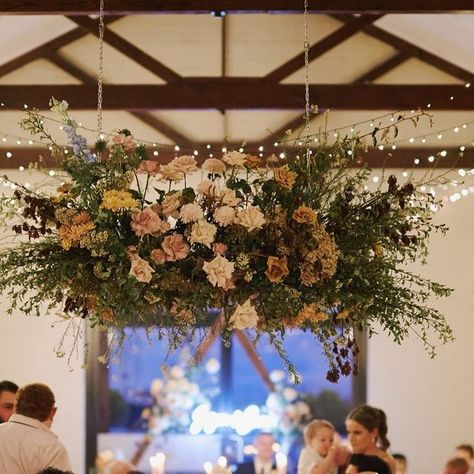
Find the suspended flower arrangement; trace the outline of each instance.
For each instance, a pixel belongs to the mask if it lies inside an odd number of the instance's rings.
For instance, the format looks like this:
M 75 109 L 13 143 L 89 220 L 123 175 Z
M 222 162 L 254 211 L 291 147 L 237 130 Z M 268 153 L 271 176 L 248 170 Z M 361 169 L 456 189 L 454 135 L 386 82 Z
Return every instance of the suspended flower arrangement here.
M 109 141 L 101 140 L 91 147 L 79 133 L 77 123 L 69 116 L 67 103 L 52 99 L 52 110 L 59 113 L 71 148 L 68 154 L 52 140 L 39 113 L 29 110 L 21 126 L 49 143 L 66 178 L 55 194 L 39 193 L 17 184 L 15 198 L 22 215 L 12 227 L 22 238 L 0 254 L 0 290 L 10 296 L 10 313 L 17 308 L 24 313 L 36 315 L 61 308 L 63 318 L 83 318 L 93 325 L 104 329 L 140 325 L 157 327 L 161 335 L 167 334 L 171 347 L 177 347 L 189 331 L 218 331 L 227 342 L 235 330 L 246 330 L 254 342 L 266 334 L 292 373 L 296 371 L 281 345 L 286 331 L 299 327 L 312 332 L 322 345 L 329 364 L 328 378 L 333 381 L 357 368 L 355 330 L 367 330 L 370 334 L 380 327 L 400 343 L 413 329 L 432 352 L 428 332 L 447 342 L 453 335 L 442 314 L 427 305 L 431 296 L 448 296 L 451 290 L 410 272 L 405 264 L 426 257 L 428 238 L 433 231 L 445 232 L 445 227 L 432 222 L 433 195 L 419 191 L 416 183 L 408 181 L 401 185 L 393 175 L 375 191 L 365 186 L 370 170 L 366 167 L 351 167 L 367 146 L 358 135 L 337 138 L 335 142 L 320 140 L 321 144 L 303 157 L 261 158 L 233 150 L 204 161 L 199 169 L 193 156 L 177 156 L 165 165 L 149 159 L 145 145 L 137 144 L 128 130 L 121 130 Z M 201 174 L 198 186 L 188 186 L 190 177 Z

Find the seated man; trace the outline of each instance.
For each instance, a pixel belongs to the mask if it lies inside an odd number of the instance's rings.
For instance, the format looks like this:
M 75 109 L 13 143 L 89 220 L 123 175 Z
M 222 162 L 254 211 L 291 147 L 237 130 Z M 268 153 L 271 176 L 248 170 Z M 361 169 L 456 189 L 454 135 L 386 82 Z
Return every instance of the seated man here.
M 67 453 L 63 445 L 57 440 L 57 436 L 50 430 L 56 411 L 54 395 L 46 385 L 37 383 L 23 387 L 18 391 L 16 401 L 16 411 L 7 422 L 0 425 L 0 473 L 33 474 L 50 467 L 66 471 L 70 470 L 70 465 Z
M 16 395 L 18 388 L 18 386 L 12 382 L 5 380 L 0 382 L 0 423 L 7 422 L 14 410 L 15 400 Z
M 276 465 L 274 459 L 273 445 L 275 442 L 273 435 L 269 433 L 259 433 L 254 440 L 255 455 L 253 461 L 243 463 L 238 465 L 235 474 L 270 474 L 271 471 L 276 469 Z

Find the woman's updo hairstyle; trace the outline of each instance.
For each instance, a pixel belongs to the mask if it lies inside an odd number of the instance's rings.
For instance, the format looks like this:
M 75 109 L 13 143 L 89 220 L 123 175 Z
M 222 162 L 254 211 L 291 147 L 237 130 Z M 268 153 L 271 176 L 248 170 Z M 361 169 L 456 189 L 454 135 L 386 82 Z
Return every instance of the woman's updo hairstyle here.
M 369 431 L 373 431 L 376 427 L 378 431 L 378 444 L 381 449 L 385 451 L 389 448 L 390 442 L 387 437 L 387 433 L 388 429 L 386 416 L 383 410 L 367 405 L 359 405 L 349 413 L 348 418 L 355 421 L 365 427 Z

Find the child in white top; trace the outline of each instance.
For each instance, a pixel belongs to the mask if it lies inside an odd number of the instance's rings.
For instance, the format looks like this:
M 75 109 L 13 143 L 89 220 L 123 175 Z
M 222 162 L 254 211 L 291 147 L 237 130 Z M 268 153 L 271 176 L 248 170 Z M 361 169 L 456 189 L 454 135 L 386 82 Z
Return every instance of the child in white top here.
M 305 446 L 301 452 L 298 463 L 297 474 L 337 474 L 338 465 L 344 464 L 347 457 L 347 451 L 342 447 L 337 446 L 334 442 L 336 432 L 334 426 L 328 420 L 313 420 L 304 429 Z

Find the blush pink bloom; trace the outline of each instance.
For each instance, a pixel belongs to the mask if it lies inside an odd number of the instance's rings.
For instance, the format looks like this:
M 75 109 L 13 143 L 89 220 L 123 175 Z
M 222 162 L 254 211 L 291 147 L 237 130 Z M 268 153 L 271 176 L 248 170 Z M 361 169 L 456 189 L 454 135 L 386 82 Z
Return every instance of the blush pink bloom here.
M 249 232 L 253 230 L 260 229 L 265 223 L 265 218 L 263 214 L 259 209 L 253 206 L 250 206 L 245 209 L 240 211 L 237 215 L 235 219 L 235 223 L 239 224 L 248 229 Z
M 184 237 L 180 234 L 174 234 L 172 235 L 166 236 L 161 245 L 165 255 L 166 261 L 175 261 L 183 259 L 186 257 L 189 251 L 189 245 L 185 242 Z
M 191 242 L 196 243 L 200 243 L 207 246 L 209 248 L 214 241 L 217 230 L 216 226 L 205 221 L 204 219 L 193 224 L 190 237 Z
M 131 260 L 131 266 L 130 270 L 129 275 L 135 277 L 139 282 L 148 283 L 151 281 L 152 275 L 154 272 L 153 268 L 150 266 L 148 262 L 137 255 L 135 255 Z
M 165 252 L 161 249 L 153 249 L 150 253 L 150 255 L 152 259 L 155 263 L 160 265 L 161 264 L 165 263 L 166 259 L 166 257 Z
M 151 208 L 147 207 L 142 211 L 137 213 L 132 216 L 131 227 L 137 236 L 143 236 L 149 234 L 156 234 L 165 231 L 169 229 L 169 224 L 166 222 L 161 220 L 160 218 Z
M 223 206 L 216 209 L 213 216 L 215 221 L 220 225 L 224 227 L 229 225 L 233 223 L 236 215 L 234 208 L 227 206 Z
M 136 145 L 135 143 L 132 135 L 126 135 L 122 133 L 118 134 L 117 134 L 112 137 L 113 144 L 120 145 L 127 151 L 130 151 L 134 149 Z
M 228 246 L 226 244 L 222 243 L 215 243 L 212 245 L 212 249 L 215 255 L 224 255 L 227 250 L 228 250 Z
M 221 174 L 226 171 L 226 166 L 224 162 L 218 159 L 214 158 L 208 158 L 210 159 L 206 159 L 202 165 L 202 169 L 210 172 L 211 173 L 217 173 Z
M 209 180 L 204 180 L 197 185 L 197 189 L 198 193 L 205 195 L 205 196 L 214 197 L 218 194 L 218 186 L 216 183 Z
M 138 168 L 137 169 L 137 173 L 141 174 L 142 173 L 147 174 L 151 176 L 155 176 L 158 174 L 160 167 L 159 163 L 155 161 L 151 160 L 144 160 L 142 161 L 141 161 Z
M 179 190 L 179 192 L 175 192 L 171 194 L 167 194 L 164 198 L 162 202 L 162 213 L 166 216 L 170 216 L 177 219 L 179 216 L 180 199 L 182 194 Z

